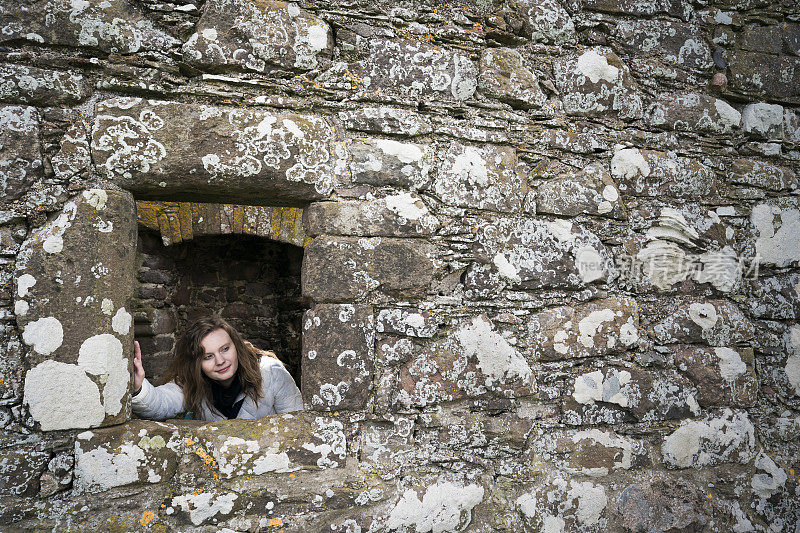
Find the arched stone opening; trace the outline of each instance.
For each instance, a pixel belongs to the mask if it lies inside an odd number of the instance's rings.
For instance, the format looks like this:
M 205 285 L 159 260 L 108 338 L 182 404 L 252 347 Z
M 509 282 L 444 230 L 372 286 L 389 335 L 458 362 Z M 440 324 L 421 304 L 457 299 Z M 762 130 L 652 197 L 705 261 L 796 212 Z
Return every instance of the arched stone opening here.
M 310 303 L 302 296 L 300 281 L 304 239 L 301 228 L 302 211 L 298 209 L 189 203 L 138 202 L 137 288 L 134 303 L 135 335 L 141 344 L 146 374 L 153 383 L 160 384 L 179 337 L 186 327 L 199 317 L 217 314 L 226 319 L 258 348 L 275 351 L 300 386 L 301 332 L 302 317 Z

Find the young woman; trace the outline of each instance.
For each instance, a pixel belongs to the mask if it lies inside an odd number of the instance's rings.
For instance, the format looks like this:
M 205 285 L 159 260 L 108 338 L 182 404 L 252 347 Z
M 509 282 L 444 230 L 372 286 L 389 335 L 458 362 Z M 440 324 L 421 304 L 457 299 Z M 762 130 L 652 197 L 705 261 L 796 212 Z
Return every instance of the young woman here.
M 199 319 L 190 326 L 178 343 L 176 353 L 167 371 L 168 383 L 156 388 L 146 380 L 141 361 L 141 352 L 138 342 L 134 342 L 134 395 L 132 399 L 133 412 L 144 418 L 161 420 L 175 417 L 182 412 L 193 413 L 194 418 L 203 420 L 254 419 L 269 415 L 303 410 L 301 394 L 287 370 L 272 352 L 262 352 L 248 342 L 226 321 L 216 316 Z

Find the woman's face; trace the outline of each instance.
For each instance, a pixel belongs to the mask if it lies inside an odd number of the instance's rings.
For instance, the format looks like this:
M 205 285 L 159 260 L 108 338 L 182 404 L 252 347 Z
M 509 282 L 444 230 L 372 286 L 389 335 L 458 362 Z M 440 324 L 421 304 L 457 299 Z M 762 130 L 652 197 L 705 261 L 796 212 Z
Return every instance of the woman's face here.
M 204 374 L 211 379 L 219 382 L 222 386 L 227 387 L 232 383 L 238 368 L 238 357 L 236 349 L 232 340 L 227 332 L 223 329 L 216 329 L 205 336 L 201 342 L 204 352 L 201 358 L 201 368 Z

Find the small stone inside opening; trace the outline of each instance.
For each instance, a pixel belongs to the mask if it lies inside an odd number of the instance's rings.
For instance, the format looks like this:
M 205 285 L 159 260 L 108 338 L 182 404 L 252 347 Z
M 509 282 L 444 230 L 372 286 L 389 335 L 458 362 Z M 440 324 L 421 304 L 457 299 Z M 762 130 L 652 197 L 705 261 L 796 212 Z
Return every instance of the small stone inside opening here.
M 295 245 L 272 241 L 262 237 L 237 234 L 198 237 L 165 247 L 159 233 L 140 226 L 138 244 L 139 265 L 137 298 L 134 305 L 135 335 L 141 345 L 146 376 L 155 385 L 162 384 L 165 370 L 173 354 L 178 337 L 191 322 L 201 316 L 216 313 L 228 321 L 258 348 L 274 351 L 300 387 L 301 327 L 303 314 L 309 306 L 301 294 L 300 280 L 303 249 Z

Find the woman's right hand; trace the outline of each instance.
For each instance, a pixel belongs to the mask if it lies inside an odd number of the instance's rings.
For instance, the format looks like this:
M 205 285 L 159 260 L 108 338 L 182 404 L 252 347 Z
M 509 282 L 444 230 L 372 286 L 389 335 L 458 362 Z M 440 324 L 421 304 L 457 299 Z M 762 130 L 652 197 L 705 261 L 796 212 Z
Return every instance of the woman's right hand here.
M 134 394 L 138 393 L 141 389 L 145 376 L 145 372 L 141 360 L 141 349 L 138 341 L 134 341 L 134 354 L 133 361 L 134 371 L 133 375 L 134 385 Z

